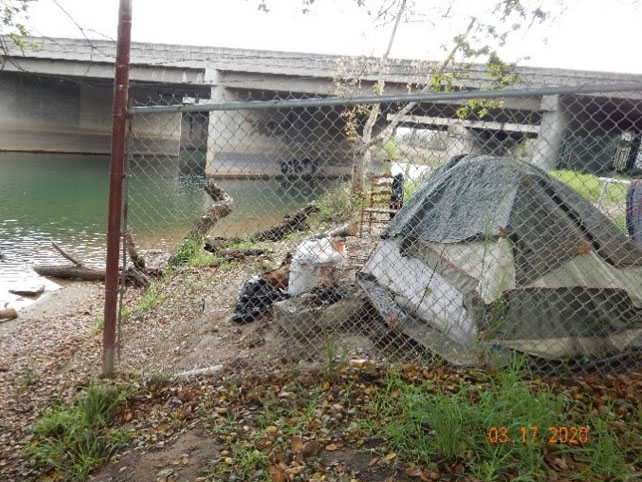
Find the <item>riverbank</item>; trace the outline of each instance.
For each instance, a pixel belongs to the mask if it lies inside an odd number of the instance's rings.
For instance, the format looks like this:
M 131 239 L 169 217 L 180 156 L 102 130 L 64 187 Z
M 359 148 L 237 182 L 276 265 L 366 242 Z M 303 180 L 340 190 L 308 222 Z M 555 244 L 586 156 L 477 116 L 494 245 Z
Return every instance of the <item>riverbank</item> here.
M 32 424 L 46 408 L 71 400 L 78 389 L 88 378 L 99 374 L 100 362 L 100 344 L 89 334 L 97 313 L 102 307 L 102 283 L 78 283 L 69 285 L 47 295 L 45 299 L 21 310 L 17 319 L 0 324 L 0 345 L 2 352 L 0 363 L 0 456 L 0 470 L 3 464 L 10 467 L 23 458 L 22 449 L 29 439 L 29 431 Z M 24 480 L 22 472 L 18 475 L 13 469 L 10 477 L 5 476 L 2 480 Z
M 281 262 L 287 254 L 294 251 L 303 238 L 326 230 L 337 225 L 320 222 L 313 230 L 294 233 L 281 242 L 266 243 L 264 255 L 212 266 L 184 266 L 169 270 L 147 289 L 127 288 L 123 320 L 120 330 L 121 349 L 119 353 L 118 370 L 120 379 L 142 381 L 151 377 L 168 376 L 179 371 L 222 365 L 225 373 L 268 373 L 275 369 L 295 365 L 300 359 L 270 327 L 267 318 L 243 326 L 229 322 L 242 285 L 247 278 Z M 4 354 L 0 363 L 0 472 L 4 480 L 23 480 L 37 472 L 24 450 L 32 440 L 32 424 L 47 410 L 55 406 L 72 403 L 78 390 L 97 380 L 101 371 L 104 283 L 74 282 L 49 295 L 42 301 L 22 310 L 19 318 L 0 325 L 0 345 Z M 155 252 L 155 257 L 163 258 L 162 253 Z

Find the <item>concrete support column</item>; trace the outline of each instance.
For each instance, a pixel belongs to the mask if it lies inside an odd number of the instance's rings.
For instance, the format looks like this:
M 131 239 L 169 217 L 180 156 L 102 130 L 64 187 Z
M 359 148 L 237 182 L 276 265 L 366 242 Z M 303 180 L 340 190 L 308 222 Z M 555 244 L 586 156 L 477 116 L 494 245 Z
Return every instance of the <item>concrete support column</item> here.
M 538 140 L 536 144 L 532 162 L 535 165 L 545 170 L 551 170 L 556 168 L 559 163 L 559 152 L 563 137 L 568 124 L 568 116 L 564 108 L 558 95 L 543 96 L 541 104 L 541 110 L 543 111 Z
M 215 175 L 217 171 L 220 171 L 221 167 L 216 165 L 217 155 L 227 150 L 235 142 L 234 137 L 235 130 L 227 118 L 236 114 L 236 111 L 213 111 L 209 113 L 207 135 L 206 167 L 205 170 L 206 176 L 210 176 Z M 235 94 L 228 89 L 217 84 L 219 77 L 219 73 L 217 70 L 207 69 L 205 75 L 206 81 L 212 84 L 210 98 L 210 103 L 218 103 L 233 102 L 237 100 Z
M 462 125 L 462 124 L 458 122 L 449 127 L 448 132 L 447 145 L 445 150 L 446 154 L 446 161 L 456 155 L 474 153 L 476 145 L 476 137 L 473 132 Z

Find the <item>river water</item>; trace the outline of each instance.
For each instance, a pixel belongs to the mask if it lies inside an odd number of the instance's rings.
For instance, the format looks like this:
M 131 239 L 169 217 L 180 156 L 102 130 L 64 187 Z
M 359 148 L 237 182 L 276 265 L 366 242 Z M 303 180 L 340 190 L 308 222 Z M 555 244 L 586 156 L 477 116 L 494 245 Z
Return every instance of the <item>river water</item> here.
M 0 254 L 0 309 L 6 301 L 8 286 L 41 281 L 30 267 L 36 263 L 58 263 L 65 262 L 50 246 L 55 241 L 89 264 L 104 264 L 108 190 L 109 159 L 105 156 L 87 156 L 59 154 L 0 153 Z M 211 201 L 203 190 L 203 169 L 193 165 L 164 169 L 147 162 L 133 164 L 128 182 L 130 197 L 129 222 L 141 248 L 172 248 L 188 230 L 194 220 Z M 235 208 L 230 216 L 222 220 L 213 235 L 239 236 L 274 225 L 286 214 L 319 197 L 334 182 L 314 183 L 298 181 L 284 185 L 280 180 L 250 179 L 223 179 L 218 183 L 234 198 Z

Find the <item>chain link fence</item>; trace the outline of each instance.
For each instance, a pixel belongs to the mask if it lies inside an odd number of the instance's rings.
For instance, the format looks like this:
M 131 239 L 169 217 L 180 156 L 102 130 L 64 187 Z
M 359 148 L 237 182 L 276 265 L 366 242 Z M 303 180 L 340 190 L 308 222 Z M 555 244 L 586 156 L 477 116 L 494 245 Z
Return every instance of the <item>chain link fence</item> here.
M 543 369 L 586 372 L 641 365 L 642 327 L 642 247 L 639 243 L 640 188 L 636 180 L 642 169 L 642 87 L 587 86 L 505 91 L 468 92 L 341 99 L 317 98 L 280 92 L 214 88 L 212 100 L 194 95 L 165 95 L 136 103 L 131 110 L 128 149 L 128 221 L 141 247 L 171 253 L 174 266 L 223 273 L 185 291 L 207 293 L 202 302 L 203 322 L 231 332 L 213 337 L 203 349 L 241 351 L 237 328 L 253 327 L 274 345 L 273 358 L 298 359 L 347 356 L 398 361 L 441 362 L 469 366 L 501 364 L 518 352 Z

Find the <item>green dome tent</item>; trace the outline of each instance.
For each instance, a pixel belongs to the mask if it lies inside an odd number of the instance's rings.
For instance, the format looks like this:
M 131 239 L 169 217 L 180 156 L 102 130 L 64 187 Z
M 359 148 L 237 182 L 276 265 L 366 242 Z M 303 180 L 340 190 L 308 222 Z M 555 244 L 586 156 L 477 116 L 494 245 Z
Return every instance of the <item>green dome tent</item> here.
M 359 272 L 358 282 L 386 322 L 396 326 L 418 342 L 457 364 L 475 364 L 481 361 L 487 347 L 504 347 L 547 359 L 563 359 L 577 356 L 600 357 L 642 345 L 642 250 L 597 209 L 577 193 L 532 165 L 508 159 L 479 155 L 455 158 L 431 175 L 382 232 L 383 243 Z

